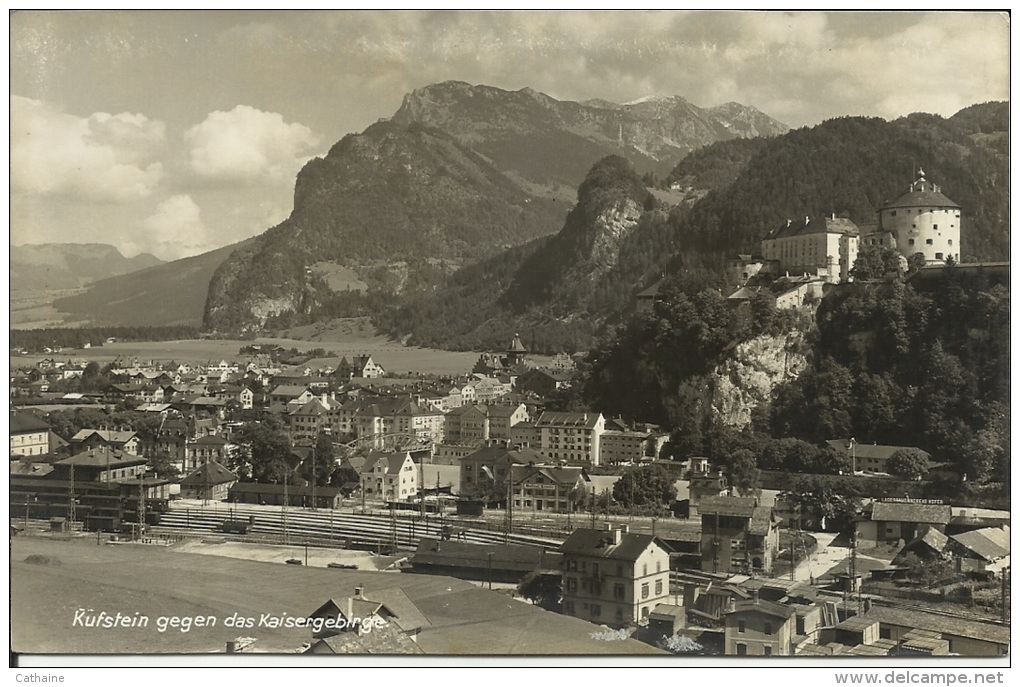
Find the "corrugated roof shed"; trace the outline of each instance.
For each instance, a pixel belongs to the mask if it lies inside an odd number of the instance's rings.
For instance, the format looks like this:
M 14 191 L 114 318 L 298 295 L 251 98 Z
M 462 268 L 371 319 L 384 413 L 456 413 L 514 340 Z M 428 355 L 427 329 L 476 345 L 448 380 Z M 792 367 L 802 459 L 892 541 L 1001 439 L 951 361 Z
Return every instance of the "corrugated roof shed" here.
M 874 503 L 871 517 L 871 521 L 924 523 L 935 524 L 948 524 L 951 518 L 951 510 L 949 505 L 939 505 L 912 503 L 904 503 L 879 501 Z
M 951 539 L 986 561 L 991 562 L 1010 555 L 1010 530 L 1008 526 L 1000 528 L 987 528 L 951 535 Z

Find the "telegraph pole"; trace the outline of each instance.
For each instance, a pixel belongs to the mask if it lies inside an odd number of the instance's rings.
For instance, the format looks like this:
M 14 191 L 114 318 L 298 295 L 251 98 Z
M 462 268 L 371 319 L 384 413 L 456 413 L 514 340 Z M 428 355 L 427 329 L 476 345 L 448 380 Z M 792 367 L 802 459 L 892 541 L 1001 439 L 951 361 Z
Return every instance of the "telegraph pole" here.
M 139 474 L 140 482 L 140 490 L 138 510 L 139 532 L 140 533 L 139 538 L 144 538 L 145 530 L 145 498 L 144 471 Z
M 316 447 L 313 442 L 311 456 L 312 456 L 311 487 L 311 506 L 312 510 L 316 510 L 315 489 L 317 480 L 316 465 Z
M 287 471 L 285 471 L 284 478 L 284 492 L 282 516 L 283 532 L 285 545 L 289 543 L 288 520 L 288 504 L 289 500 L 287 476 Z
M 69 490 L 68 519 L 68 528 L 70 532 L 74 532 L 74 524 L 76 520 L 76 499 L 74 477 L 74 465 L 72 461 L 70 467 Z M 27 506 L 27 496 L 26 498 L 26 528 L 27 526 L 28 509 Z

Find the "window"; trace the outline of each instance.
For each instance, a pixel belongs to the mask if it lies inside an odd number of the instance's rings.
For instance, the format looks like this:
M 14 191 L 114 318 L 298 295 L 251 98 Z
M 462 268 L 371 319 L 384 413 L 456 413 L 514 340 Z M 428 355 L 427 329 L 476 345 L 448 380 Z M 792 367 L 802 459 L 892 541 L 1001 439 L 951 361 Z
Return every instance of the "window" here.
M 661 572 L 661 561 L 656 561 L 656 573 Z
M 746 631 L 746 625 L 745 621 L 741 620 L 739 621 L 738 622 L 738 633 L 745 633 Z
M 614 590 L 613 594 L 615 599 L 625 599 L 625 587 L 622 583 L 618 583 L 614 585 Z
M 592 565 L 592 575 L 598 575 L 599 573 L 599 566 L 597 562 L 593 562 Z
M 643 563 L 643 576 L 647 576 L 648 574 L 648 566 L 646 562 L 644 565 Z
M 656 581 L 655 586 L 655 594 L 658 596 L 662 595 L 663 591 L 663 583 L 661 579 Z
M 772 654 L 772 647 L 770 646 L 765 646 L 764 649 L 764 655 L 767 656 L 771 656 Z
M 568 578 L 567 583 L 567 590 L 570 592 L 577 592 L 577 580 L 574 578 Z
M 930 238 L 926 240 L 926 245 L 933 245 L 933 239 Z
M 601 617 L 601 606 L 598 604 L 592 604 L 590 610 L 592 617 Z
M 772 626 L 771 622 L 765 622 L 764 625 L 764 633 L 768 635 L 772 635 Z
M 943 259 L 943 253 L 941 252 L 936 252 L 935 257 L 935 258 L 939 260 Z
M 896 216 L 897 212 L 898 211 L 892 210 L 890 214 L 892 216 Z
M 739 642 L 736 646 L 736 654 L 739 656 L 747 656 L 747 645 Z
M 643 583 L 641 589 L 641 599 L 645 599 L 649 597 L 650 590 L 649 583 Z
M 624 611 L 622 607 L 618 606 L 616 608 L 615 616 L 617 621 L 622 621 L 624 617 Z
M 953 245 L 953 241 L 952 239 L 948 239 L 948 245 L 952 246 Z
M 938 224 L 933 224 L 933 228 L 934 230 L 938 230 Z
M 621 564 L 617 564 L 616 569 L 616 575 L 622 577 L 623 575 L 623 565 Z
M 912 238 L 911 237 L 908 241 L 908 245 L 912 246 L 915 244 L 915 240 Z

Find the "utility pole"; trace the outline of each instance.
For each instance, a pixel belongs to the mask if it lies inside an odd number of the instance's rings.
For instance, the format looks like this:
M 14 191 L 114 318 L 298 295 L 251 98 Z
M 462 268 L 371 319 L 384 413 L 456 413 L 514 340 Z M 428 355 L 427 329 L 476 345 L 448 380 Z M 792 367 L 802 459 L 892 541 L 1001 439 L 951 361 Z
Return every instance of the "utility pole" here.
M 1000 600 L 1001 612 L 1001 621 L 1005 623 L 1007 619 L 1006 602 L 1008 598 L 1007 593 L 1007 575 L 1011 572 L 1011 567 L 1005 567 L 1000 571 L 1001 581 L 1001 596 Z
M 140 489 L 138 511 L 138 515 L 140 538 L 144 538 L 145 530 L 145 508 L 146 510 L 145 498 L 144 471 L 139 474 L 140 482 Z
M 313 442 L 311 454 L 312 455 L 311 488 L 311 506 L 312 510 L 316 510 L 315 489 L 317 480 L 316 465 L 316 447 Z
M 68 519 L 68 530 L 72 533 L 74 530 L 74 524 L 76 520 L 76 500 L 74 476 L 74 465 L 72 461 L 70 467 L 69 490 Z M 26 528 L 27 526 L 27 496 L 26 498 Z
M 285 545 L 289 543 L 288 520 L 288 508 L 289 496 L 288 492 L 287 471 L 284 472 L 284 493 L 282 515 L 282 520 L 284 540 Z
M 591 489 L 591 528 L 595 530 L 596 524 L 596 503 L 595 488 L 594 485 Z

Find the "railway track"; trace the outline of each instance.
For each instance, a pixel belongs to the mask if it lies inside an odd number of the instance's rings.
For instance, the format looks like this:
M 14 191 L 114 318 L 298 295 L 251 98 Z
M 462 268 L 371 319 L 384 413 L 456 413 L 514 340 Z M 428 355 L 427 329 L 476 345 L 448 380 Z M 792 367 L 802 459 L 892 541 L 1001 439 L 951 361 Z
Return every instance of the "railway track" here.
M 174 509 L 162 514 L 160 524 L 152 527 L 153 534 L 223 535 L 222 525 L 229 520 L 248 522 L 253 516 L 254 523 L 243 536 L 224 535 L 232 539 L 288 541 L 293 545 L 308 540 L 310 544 L 342 546 L 353 542 L 360 548 L 370 545 L 415 549 L 422 538 L 441 538 L 444 525 L 452 529 L 451 538 L 469 543 L 486 544 L 505 544 L 508 540 L 503 532 L 472 528 L 454 520 L 429 517 L 425 521 L 405 516 L 392 518 L 386 515 L 343 513 L 292 509 L 287 511 L 239 505 L 231 511 L 219 509 Z M 562 538 L 513 533 L 509 538 L 509 544 L 532 546 L 552 550 L 561 546 Z

